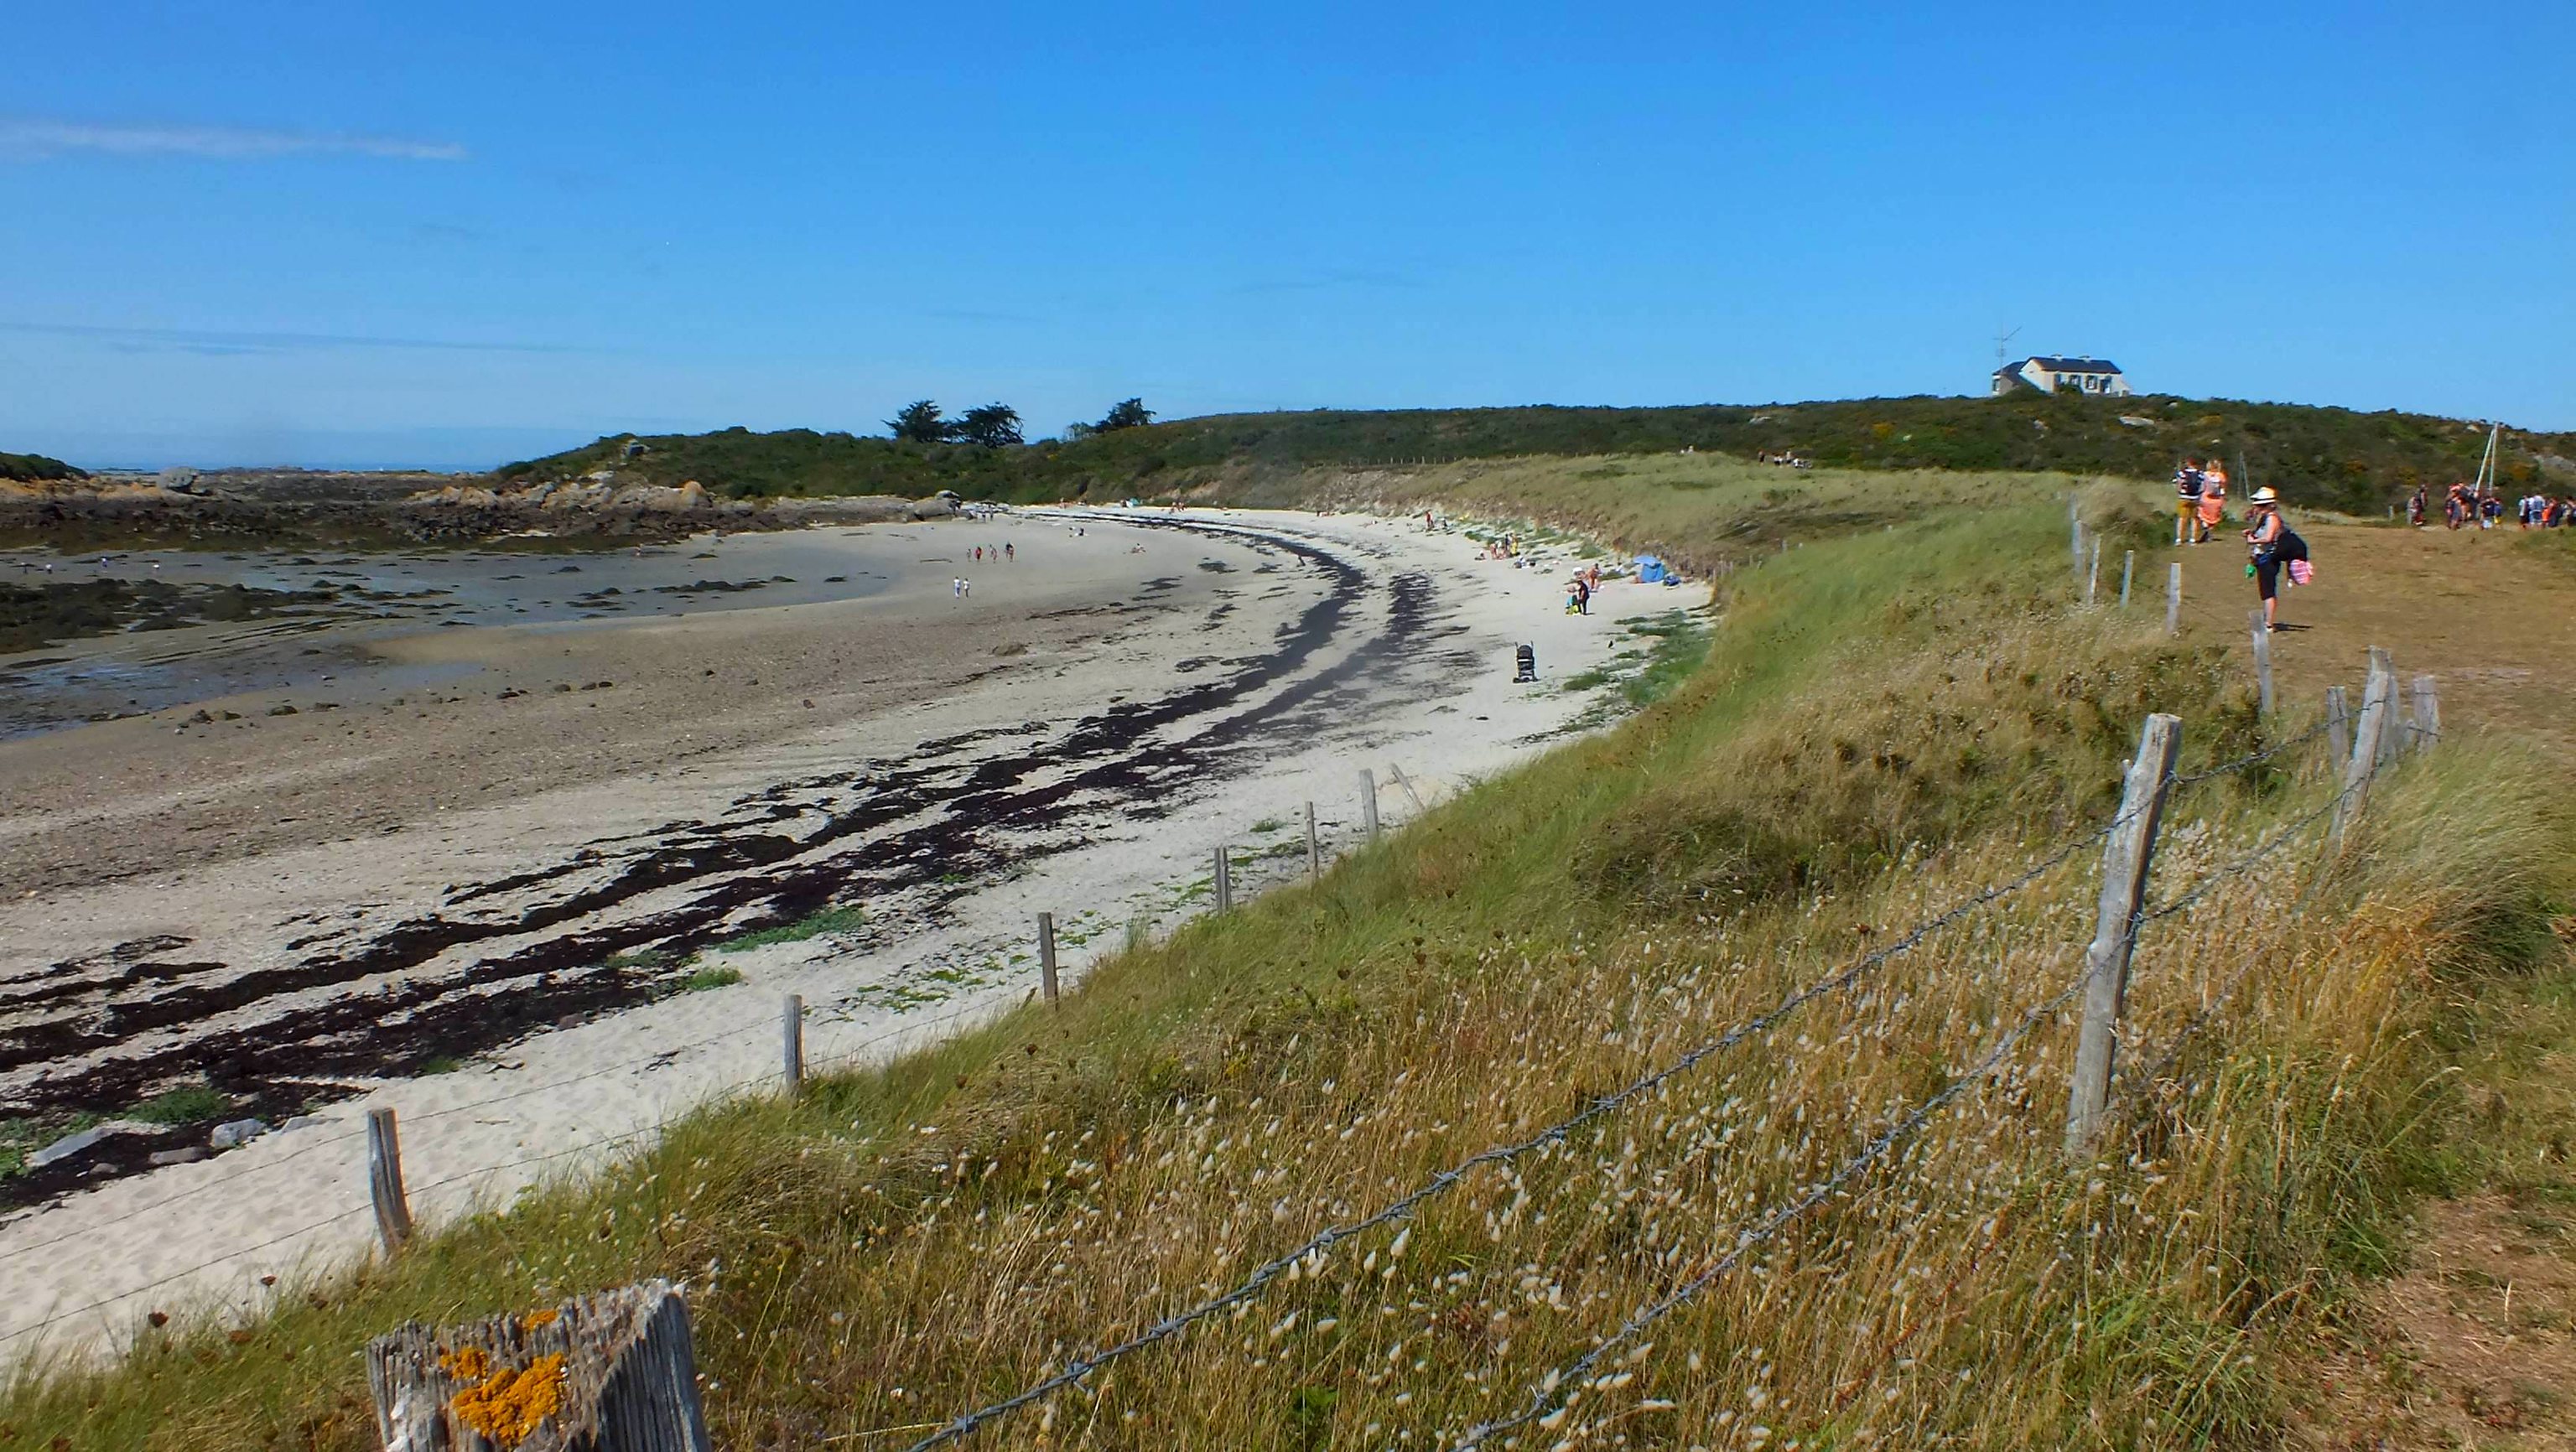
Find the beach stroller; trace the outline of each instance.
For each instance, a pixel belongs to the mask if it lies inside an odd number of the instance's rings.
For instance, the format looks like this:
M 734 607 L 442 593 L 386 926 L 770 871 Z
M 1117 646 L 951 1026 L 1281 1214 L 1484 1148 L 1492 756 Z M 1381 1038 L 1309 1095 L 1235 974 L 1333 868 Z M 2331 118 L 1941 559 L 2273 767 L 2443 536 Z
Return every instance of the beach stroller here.
M 1522 643 L 1515 648 L 1516 668 L 1515 683 L 1535 683 L 1539 679 L 1536 672 L 1534 646 Z

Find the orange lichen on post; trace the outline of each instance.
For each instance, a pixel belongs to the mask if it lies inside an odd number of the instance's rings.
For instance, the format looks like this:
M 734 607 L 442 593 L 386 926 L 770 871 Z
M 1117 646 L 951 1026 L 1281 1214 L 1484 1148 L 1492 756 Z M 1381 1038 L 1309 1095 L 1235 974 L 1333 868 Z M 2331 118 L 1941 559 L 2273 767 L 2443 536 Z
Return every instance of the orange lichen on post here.
M 529 1437 L 545 1419 L 561 1409 L 565 1378 L 563 1353 L 538 1357 L 523 1369 L 502 1368 L 463 1386 L 452 1398 L 450 1406 L 459 1422 L 503 1448 L 515 1447 Z M 452 1374 L 468 1360 L 467 1351 L 479 1365 L 489 1366 L 480 1352 L 468 1347 L 443 1361 Z
M 557 1309 L 547 1308 L 529 1312 L 521 1318 L 520 1325 L 524 1332 L 532 1332 L 559 1319 L 561 1314 Z
M 441 1354 L 438 1361 L 440 1369 L 455 1381 L 470 1384 L 481 1380 L 490 1372 L 490 1360 L 487 1353 L 480 1347 L 466 1345 Z

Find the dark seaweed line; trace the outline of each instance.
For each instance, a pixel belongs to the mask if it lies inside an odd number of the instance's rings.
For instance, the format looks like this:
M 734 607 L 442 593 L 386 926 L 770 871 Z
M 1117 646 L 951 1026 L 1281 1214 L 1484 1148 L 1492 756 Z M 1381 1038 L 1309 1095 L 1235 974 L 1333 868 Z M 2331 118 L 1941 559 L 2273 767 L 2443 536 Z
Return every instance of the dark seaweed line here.
M 371 1077 L 434 1057 L 478 1050 L 548 1025 L 567 1009 L 587 1014 L 656 996 L 658 974 L 605 968 L 602 959 L 627 947 L 699 939 L 737 927 L 746 906 L 791 918 L 826 901 L 860 877 L 882 890 L 901 890 L 1014 860 L 1006 850 L 983 841 L 988 830 L 1058 826 L 1078 812 L 1074 799 L 1087 791 L 1132 792 L 1199 769 L 1189 763 L 1114 759 L 1159 728 L 1227 705 L 1296 670 L 1326 644 L 1363 588 L 1359 572 L 1320 551 L 1290 544 L 1333 579 L 1333 591 L 1306 612 L 1280 650 L 1235 677 L 1081 720 L 1055 749 L 983 766 L 942 800 L 914 792 L 889 793 L 805 838 L 714 836 L 649 854 L 610 884 L 503 924 L 456 924 L 435 918 L 399 925 L 358 955 L 315 960 L 267 981 L 310 987 L 353 976 L 401 973 L 464 941 L 543 930 L 661 886 L 712 876 L 741 878 L 840 838 L 945 805 L 944 817 L 867 849 L 895 870 L 856 873 L 837 855 L 748 883 L 731 881 L 684 907 L 601 930 L 567 935 L 474 966 L 460 978 L 388 987 L 367 1001 L 338 1000 L 253 1027 L 208 1036 L 143 1065 L 108 1065 L 43 1081 L 43 1098 L 53 1103 L 120 1101 L 141 1083 L 194 1067 L 219 1080 L 261 1080 L 261 1059 L 301 1040 L 298 1068 L 306 1076 L 339 1072 Z M 1110 757 L 1043 787 L 1011 790 L 1033 768 Z M 408 1052 L 389 1052 L 368 1037 L 392 1017 L 405 1017 Z M 1293 682 L 1272 705 L 1236 724 L 1250 725 L 1324 689 Z M 1185 746 L 1158 749 L 1157 757 L 1215 754 Z M 199 1014 L 219 1008 L 197 998 L 188 1005 Z M 1027 848 L 1021 856 L 1046 855 L 1059 848 Z M 1348 675 L 1348 661 L 1328 674 Z

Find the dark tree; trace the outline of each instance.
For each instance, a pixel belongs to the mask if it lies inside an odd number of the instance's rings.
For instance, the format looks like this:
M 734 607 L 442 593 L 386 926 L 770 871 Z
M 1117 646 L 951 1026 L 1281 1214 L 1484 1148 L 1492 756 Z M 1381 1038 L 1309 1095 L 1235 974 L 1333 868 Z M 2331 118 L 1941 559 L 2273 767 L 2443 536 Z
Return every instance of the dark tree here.
M 1021 445 L 1024 441 L 1019 417 L 1014 409 L 1002 403 L 997 402 L 967 410 L 953 430 L 953 436 L 963 441 L 993 448 Z
M 955 435 L 955 425 L 945 418 L 939 405 L 932 400 L 924 399 L 909 404 L 893 419 L 886 421 L 894 439 L 926 444 L 946 442 Z
M 1098 433 L 1143 426 L 1151 422 L 1154 414 L 1145 408 L 1140 396 L 1114 404 L 1095 427 Z

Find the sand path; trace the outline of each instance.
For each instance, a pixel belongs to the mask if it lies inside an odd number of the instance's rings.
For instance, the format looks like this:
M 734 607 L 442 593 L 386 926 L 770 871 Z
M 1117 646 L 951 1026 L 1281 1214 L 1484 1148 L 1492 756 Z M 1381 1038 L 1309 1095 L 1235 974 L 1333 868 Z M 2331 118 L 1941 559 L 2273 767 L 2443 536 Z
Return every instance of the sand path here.
M 2284 593 L 2272 650 L 2277 689 L 2284 704 L 2311 709 L 2329 684 L 2345 683 L 2357 704 L 2370 645 L 2388 647 L 2403 680 L 2427 672 L 2439 681 L 2445 729 L 2497 730 L 2561 752 L 2576 740 L 2576 554 L 2565 533 L 2527 533 L 2509 526 L 2490 531 L 2294 521 L 2317 559 L 2317 583 Z M 2245 577 L 2241 525 L 2233 521 L 2212 543 L 2172 552 L 2184 564 L 2187 629 L 2246 647 L 2250 612 L 2259 605 L 2253 581 Z M 2140 608 L 2161 609 L 2165 569 L 2140 560 Z
M 914 584 L 868 600 L 558 630 L 446 631 L 431 644 L 492 662 L 450 716 L 377 711 L 365 731 L 310 741 L 197 732 L 206 764 L 136 763 L 172 737 L 125 721 L 1 747 L 56 773 L 11 774 L 13 880 L 33 883 L 0 909 L 0 1085 L 16 1106 L 129 1104 L 174 1082 L 207 1081 L 274 1121 L 309 1108 L 301 1123 L 212 1158 L 130 1174 L 170 1136 L 120 1135 L 78 1160 L 19 1182 L 54 1198 L 0 1228 L 0 1346 L 106 1347 L 148 1309 L 257 1305 L 262 1277 L 363 1252 L 372 1237 L 359 1128 L 369 1107 L 397 1109 L 415 1213 L 432 1222 L 613 1153 L 711 1095 L 775 1079 L 782 994 L 804 996 L 808 1063 L 865 1061 L 952 1031 L 1031 992 L 1030 919 L 1056 914 L 1069 978 L 1137 922 L 1160 927 L 1203 907 L 1212 847 L 1235 844 L 1243 891 L 1302 875 L 1301 803 L 1315 801 L 1328 852 L 1358 839 L 1357 773 L 1375 769 L 1388 822 L 1528 752 L 1587 703 L 1556 685 L 1631 643 L 1622 621 L 1701 602 L 1700 592 L 1614 585 L 1589 619 L 1561 613 L 1561 564 L 1517 570 L 1415 520 L 1202 511 L 1180 516 L 1103 511 L 951 527 L 1013 540 L 1026 566 L 980 573 L 970 602 Z M 856 904 L 866 918 L 803 940 L 710 952 L 742 932 Z M 497 699 L 493 684 L 564 671 L 625 670 L 616 689 Z M 178 865 L 129 850 L 94 872 L 88 844 L 143 832 Z M 735 986 L 675 993 L 679 977 L 714 964 L 742 974 Z M 1511 683 L 1513 642 L 1536 643 L 1545 681 Z M 534 703 L 499 740 L 477 725 L 497 709 Z

